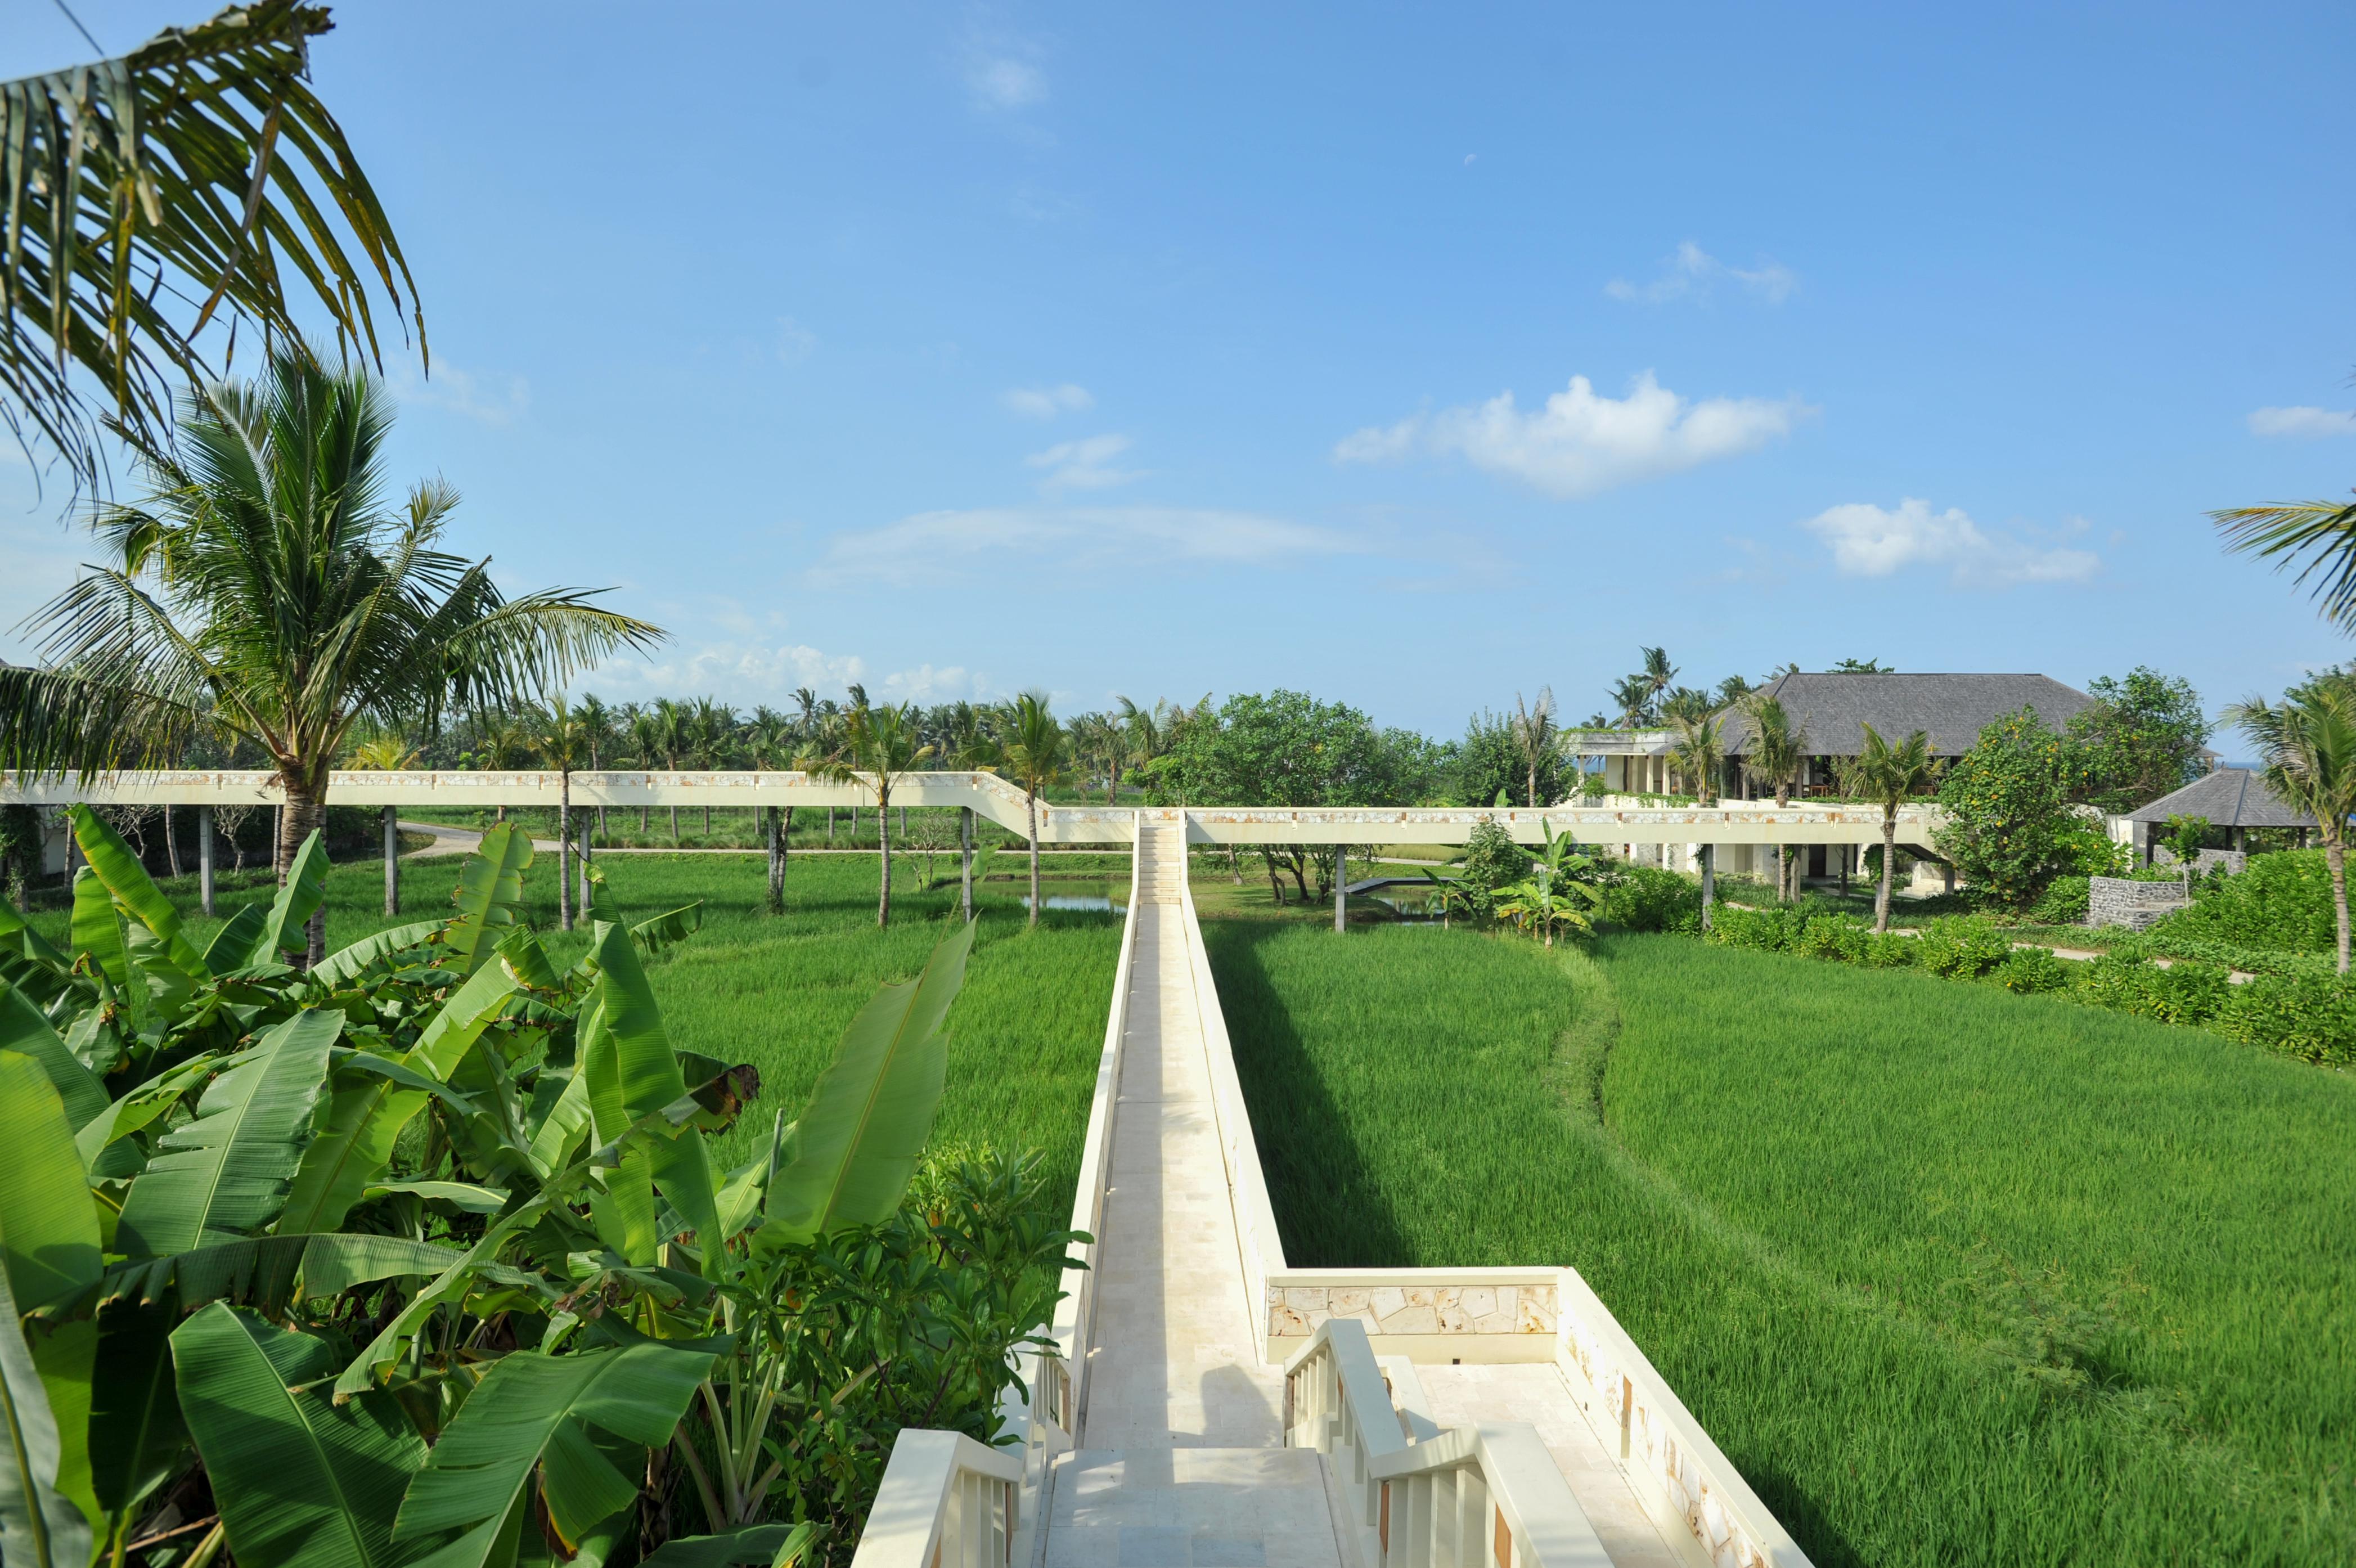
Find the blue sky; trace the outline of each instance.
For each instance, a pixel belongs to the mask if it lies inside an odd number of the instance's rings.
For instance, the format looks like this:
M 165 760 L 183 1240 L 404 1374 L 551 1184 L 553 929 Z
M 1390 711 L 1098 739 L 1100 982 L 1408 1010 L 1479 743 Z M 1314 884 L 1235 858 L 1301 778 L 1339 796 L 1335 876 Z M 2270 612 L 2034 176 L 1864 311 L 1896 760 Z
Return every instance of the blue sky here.
M 748 707 L 804 683 L 935 700 L 1045 687 L 1067 708 L 1290 684 L 1440 734 L 1546 682 L 1578 718 L 1655 642 L 1697 680 L 1871 655 L 1906 670 L 2036 670 L 2076 684 L 2144 662 L 2192 678 L 2211 708 L 2350 653 L 2286 581 L 2217 549 L 2208 508 L 2345 493 L 2356 478 L 2356 322 L 2343 80 L 2356 14 L 2338 7 L 1380 7 L 537 6 L 343 5 L 315 70 L 381 192 L 424 290 L 434 373 L 400 360 L 402 470 L 445 475 L 466 495 L 453 532 L 515 586 L 616 584 L 613 601 L 674 631 L 662 654 L 586 682 L 611 697 L 708 691 Z M 81 547 L 19 465 L 0 465 L 9 623 L 61 585 Z M 45 69 L 88 54 L 49 0 L 5 0 L 0 74 Z M 111 51 L 205 8 L 82 0 L 75 8 Z

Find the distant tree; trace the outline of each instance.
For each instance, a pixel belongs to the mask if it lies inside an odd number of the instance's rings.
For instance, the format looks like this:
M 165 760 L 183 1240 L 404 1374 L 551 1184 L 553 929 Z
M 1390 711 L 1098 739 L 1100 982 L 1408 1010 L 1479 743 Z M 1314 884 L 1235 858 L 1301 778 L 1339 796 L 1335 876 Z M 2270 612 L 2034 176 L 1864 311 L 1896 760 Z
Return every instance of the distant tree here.
M 1542 687 L 1535 703 L 1526 703 L 1517 692 L 1515 711 L 1512 723 L 1512 735 L 1526 773 L 1526 806 L 1534 808 L 1539 805 L 1539 773 L 1543 765 L 1559 766 L 1558 730 L 1555 721 L 1556 704 L 1550 687 Z
M 1029 926 L 1037 926 L 1041 908 L 1038 812 L 1039 794 L 1063 776 L 1066 766 L 1066 732 L 1050 711 L 1047 698 L 1038 693 L 1027 693 L 1019 695 L 999 739 L 1006 775 L 1025 791 L 1027 814 L 1030 890 Z
M 1502 791 L 1509 798 L 1524 794 L 1527 787 L 1525 760 L 1513 716 L 1483 710 L 1469 718 L 1463 737 L 1455 747 L 1450 793 L 1462 804 L 1487 804 Z M 1551 800 L 1559 766 L 1552 759 L 1542 760 L 1539 787 Z
M 1865 748 L 1854 757 L 1844 758 L 1841 767 L 1843 793 L 1878 804 L 1882 811 L 1881 859 L 1876 896 L 1875 932 L 1887 932 L 1896 860 L 1895 839 L 1898 810 L 1912 798 L 1928 789 L 1938 778 L 1939 765 L 1930 755 L 1928 732 L 1918 729 L 1898 745 L 1890 744 L 1869 725 L 1861 725 Z
M 2201 752 L 2211 730 L 2190 682 L 2139 666 L 2123 678 L 2100 677 L 2088 686 L 2094 702 L 2071 717 L 2065 732 L 2078 754 L 2076 763 L 2085 776 L 2078 799 L 2115 815 L 2131 811 L 2190 782 L 2201 772 Z
M 1754 689 L 1750 682 L 1740 674 L 1730 674 L 1719 682 L 1715 694 L 1716 703 L 1721 708 L 1733 706 Z
M 2196 864 L 2212 828 L 2206 816 L 2174 813 L 2169 816 L 2165 823 L 2165 842 L 2179 862 L 2189 867 Z
M 1694 722 L 1706 717 L 1717 710 L 1719 704 L 1709 692 L 1697 688 L 1679 686 L 1672 688 L 1659 696 L 1655 705 L 1658 720 L 1673 729 L 1683 723 Z
M 1610 699 L 1617 715 L 1615 724 L 1622 729 L 1644 728 L 1650 717 L 1653 688 L 1648 679 L 1642 674 L 1632 674 L 1614 682 L 1610 693 Z
M 2356 813 L 2356 678 L 2335 671 L 2287 690 L 2279 704 L 2254 696 L 2226 710 L 2228 721 L 2238 725 L 2260 750 L 2267 786 L 2281 799 L 2311 815 L 2319 824 L 2334 908 L 2338 971 L 2345 975 L 2351 969 L 2351 926 L 2347 888 L 2346 853 L 2349 819 Z
M 1831 672 L 1863 673 L 1890 673 L 1896 672 L 1893 668 L 1882 665 L 1878 659 L 1860 660 L 1847 657 L 1831 667 Z
M 573 845 L 570 807 L 570 779 L 574 768 L 588 757 L 588 741 L 579 713 L 560 692 L 527 714 L 527 739 L 544 763 L 560 772 L 560 797 L 558 813 L 559 873 L 557 883 L 561 929 L 570 931 L 573 927 L 571 880 Z
M 602 769 L 606 759 L 616 755 L 623 740 L 622 720 L 618 713 L 592 693 L 584 696 L 577 711 L 589 767 L 592 771 Z M 597 831 L 601 835 L 606 831 L 606 807 L 601 803 L 596 807 Z
M 1970 750 L 1945 772 L 1938 796 L 1946 819 L 1936 845 L 1960 874 L 1994 902 L 2017 908 L 2034 903 L 2052 876 L 2066 869 L 2074 857 L 2073 840 L 2082 826 L 2070 802 L 2083 791 L 2086 777 L 2077 763 L 2075 747 L 2044 723 L 2032 708 L 2022 708 L 1985 726 Z
M 1721 721 L 1707 714 L 1697 718 L 1676 717 L 1677 736 L 1672 754 L 1677 765 L 1694 783 L 1698 804 L 1705 807 L 1717 805 L 1724 761 Z M 1714 843 L 1705 843 L 1700 846 L 1702 891 L 1700 920 L 1705 932 L 1711 929 L 1715 888 Z
M 913 704 L 878 706 L 862 703 L 853 706 L 843 721 L 841 746 L 814 769 L 819 776 L 865 788 L 875 798 L 879 839 L 878 928 L 888 927 L 892 895 L 890 804 L 892 792 L 908 775 L 922 768 L 932 754 L 921 738 L 918 715 Z
M 1740 706 L 1750 723 L 1749 766 L 1754 776 L 1771 782 L 1778 810 L 1789 807 L 1791 791 L 1806 757 L 1807 737 L 1804 725 L 1795 720 L 1778 699 L 1754 691 Z M 1778 900 L 1792 897 L 1794 863 L 1791 844 L 1778 844 Z

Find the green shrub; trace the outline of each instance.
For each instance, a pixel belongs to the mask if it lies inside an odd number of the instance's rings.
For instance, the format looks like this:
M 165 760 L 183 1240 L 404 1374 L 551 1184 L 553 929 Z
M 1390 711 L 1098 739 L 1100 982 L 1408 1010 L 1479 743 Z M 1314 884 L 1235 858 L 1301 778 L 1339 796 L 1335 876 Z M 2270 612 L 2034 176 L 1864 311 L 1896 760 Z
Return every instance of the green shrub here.
M 1798 910 L 1783 908 L 1757 910 L 1721 906 L 1713 911 L 1713 925 L 1708 940 L 1719 945 L 1764 950 L 1785 950 L 1791 944 L 1794 929 L 1804 921 Z
M 2087 875 L 2068 875 L 2055 877 L 2029 912 L 2030 918 L 2040 923 L 2058 925 L 2083 923 L 2088 917 L 2090 907 L 2090 879 Z
M 1893 931 L 1868 935 L 1861 961 L 1866 967 L 1884 969 L 1913 966 L 1920 961 L 1922 942 L 1914 938 Z
M 2052 993 L 2067 989 L 2071 983 L 2070 966 L 2042 947 L 2017 948 L 1993 968 L 1986 978 L 2009 991 L 2023 993 Z
M 2072 989 L 2079 999 L 2113 1010 L 2177 1024 L 2201 1025 L 2216 1015 L 2231 990 L 2228 971 L 2217 966 L 2179 960 L 2165 970 L 2136 956 L 2125 956 L 2115 950 L 2077 970 Z
M 1919 965 L 1935 973 L 1954 978 L 1975 979 L 1987 973 L 2014 951 L 2010 937 L 1986 918 L 1973 916 L 1954 916 L 1932 921 L 1920 940 Z
M 1533 864 L 1529 853 L 1492 819 L 1484 818 L 1473 827 L 1462 860 L 1462 876 L 1476 909 L 1484 916 L 1493 910 L 1498 891 L 1528 877 Z
M 2181 937 L 2288 951 L 2324 952 L 2334 950 L 2336 937 L 2329 879 L 2321 850 L 2279 852 L 2252 856 L 2241 874 L 2201 879 L 2195 884 L 2195 903 L 2160 921 L 2152 934 L 2170 939 Z
M 1821 914 L 1808 918 L 1794 950 L 1807 956 L 1847 962 L 1862 962 L 1870 931 L 1867 923 L 1855 918 L 1837 915 Z
M 1698 932 L 1701 896 L 1697 884 L 1680 875 L 1660 868 L 1637 865 L 1624 868 L 1604 893 L 1602 918 L 1624 929 L 1642 932 Z
M 2264 976 L 2231 988 L 2210 1026 L 2228 1037 L 2309 1061 L 2343 1067 L 2356 1066 L 2356 981 L 2332 973 Z
M 2142 949 L 2159 956 L 2195 960 L 2255 974 L 2299 975 L 2329 978 L 2337 973 L 2336 955 L 2329 951 L 2316 953 L 2281 951 L 2186 936 L 2165 921 L 2142 939 Z

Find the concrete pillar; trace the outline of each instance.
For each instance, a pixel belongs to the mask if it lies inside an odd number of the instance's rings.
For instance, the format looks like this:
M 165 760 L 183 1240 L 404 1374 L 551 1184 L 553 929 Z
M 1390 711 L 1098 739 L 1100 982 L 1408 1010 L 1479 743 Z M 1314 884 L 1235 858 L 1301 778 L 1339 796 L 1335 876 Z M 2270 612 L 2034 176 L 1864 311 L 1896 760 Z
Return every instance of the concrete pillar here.
M 1334 929 L 1337 934 L 1345 930 L 1346 886 L 1346 844 L 1337 844 L 1334 888 Z
M 382 808 L 382 835 L 385 892 L 384 911 L 388 917 L 399 914 L 399 839 L 396 807 L 389 804 Z
M 213 807 L 206 805 L 198 807 L 198 822 L 200 897 L 200 907 L 204 915 L 210 918 L 215 912 L 215 841 Z
M 581 836 L 578 851 L 579 874 L 578 917 L 586 920 L 590 909 L 592 887 L 590 874 L 590 865 L 594 834 L 594 827 L 588 814 L 584 812 L 581 821 Z

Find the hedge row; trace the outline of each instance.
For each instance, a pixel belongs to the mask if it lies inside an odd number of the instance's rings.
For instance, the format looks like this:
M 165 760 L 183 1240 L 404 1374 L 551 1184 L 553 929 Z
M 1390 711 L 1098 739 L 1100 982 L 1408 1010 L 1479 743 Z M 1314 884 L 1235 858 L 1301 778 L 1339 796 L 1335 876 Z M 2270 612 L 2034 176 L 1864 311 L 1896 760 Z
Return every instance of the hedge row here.
M 2356 982 L 2329 972 L 2263 974 L 2244 984 L 2232 984 L 2224 965 L 2184 958 L 2165 968 L 2153 964 L 2136 943 L 2089 961 L 2064 961 L 2043 948 L 2016 948 L 2008 930 L 1981 917 L 1964 916 L 1935 919 L 1917 937 L 1873 933 L 1867 923 L 1853 917 L 1794 907 L 1762 910 L 1717 908 L 1708 940 L 1728 946 L 1778 951 L 1872 967 L 1912 967 L 1954 979 L 1997 984 L 2016 992 L 2050 994 L 2120 1012 L 2201 1027 L 2226 1037 L 2317 1063 L 2356 1066 Z

